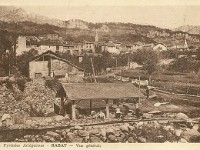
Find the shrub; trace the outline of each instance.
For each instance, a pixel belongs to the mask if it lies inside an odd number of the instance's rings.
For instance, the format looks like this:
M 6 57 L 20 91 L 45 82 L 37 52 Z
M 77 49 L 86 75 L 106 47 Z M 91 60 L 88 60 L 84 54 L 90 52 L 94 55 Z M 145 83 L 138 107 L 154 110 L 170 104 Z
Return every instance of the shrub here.
M 7 88 L 13 90 L 13 88 L 12 81 L 11 81 L 8 79 L 6 79 L 5 82 Z
M 26 81 L 23 77 L 22 79 L 18 79 L 16 80 L 16 84 L 17 84 L 19 89 L 22 91 L 24 91 L 25 87 Z
M 6 75 L 6 74 L 5 70 L 1 67 L 0 68 L 0 77 L 5 77 Z
M 49 78 L 45 80 L 45 86 L 55 91 L 56 91 L 60 88 L 61 84 L 58 79 L 53 78 Z

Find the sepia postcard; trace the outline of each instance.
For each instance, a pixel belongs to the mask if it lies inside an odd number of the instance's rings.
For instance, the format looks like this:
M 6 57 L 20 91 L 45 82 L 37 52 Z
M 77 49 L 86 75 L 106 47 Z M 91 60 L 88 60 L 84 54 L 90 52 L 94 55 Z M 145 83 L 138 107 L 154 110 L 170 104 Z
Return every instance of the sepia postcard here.
M 171 0 L 165 1 L 157 0 L 28 0 L 0 0 L 0 149 L 61 149 L 131 149 L 199 149 L 200 137 L 200 19 L 200 2 L 196 0 Z

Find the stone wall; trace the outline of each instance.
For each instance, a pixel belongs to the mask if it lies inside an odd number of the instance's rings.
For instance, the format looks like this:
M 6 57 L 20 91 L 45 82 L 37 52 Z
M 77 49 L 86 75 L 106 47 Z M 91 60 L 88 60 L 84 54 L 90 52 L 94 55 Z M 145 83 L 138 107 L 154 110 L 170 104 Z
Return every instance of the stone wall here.
M 41 73 L 43 77 L 44 76 L 48 76 L 49 73 L 48 68 L 48 61 L 31 61 L 33 62 L 29 62 L 29 77 L 31 78 L 35 78 L 35 74 L 37 73 Z

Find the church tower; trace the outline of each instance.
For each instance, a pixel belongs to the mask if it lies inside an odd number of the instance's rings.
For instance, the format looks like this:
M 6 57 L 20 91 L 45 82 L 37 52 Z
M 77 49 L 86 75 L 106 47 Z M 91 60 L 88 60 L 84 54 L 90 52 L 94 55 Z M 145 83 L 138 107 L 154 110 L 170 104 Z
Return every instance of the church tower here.
M 185 37 L 184 47 L 187 51 L 188 49 L 188 45 Z
M 99 40 L 97 29 L 96 29 L 95 42 L 98 42 Z

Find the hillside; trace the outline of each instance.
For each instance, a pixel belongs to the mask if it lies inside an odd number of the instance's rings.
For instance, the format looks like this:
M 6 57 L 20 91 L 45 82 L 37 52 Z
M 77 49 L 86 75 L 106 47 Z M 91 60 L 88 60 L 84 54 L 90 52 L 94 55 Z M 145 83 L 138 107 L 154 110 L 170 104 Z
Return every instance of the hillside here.
M 101 23 L 96 23 L 86 22 L 78 19 L 74 19 L 66 21 L 56 19 L 52 19 L 47 17 L 27 13 L 24 9 L 8 6 L 0 6 L 0 30 L 6 30 L 9 32 L 13 32 L 22 35 L 37 35 L 35 36 L 42 35 L 52 33 L 56 33 L 63 37 L 63 38 L 69 42 L 80 42 L 84 40 L 90 41 L 94 41 L 95 32 L 97 29 L 99 36 L 99 41 L 107 41 L 110 39 L 121 42 L 126 43 L 133 43 L 139 41 L 145 43 L 162 43 L 168 46 L 179 45 L 183 45 L 184 43 L 185 37 L 187 37 L 187 41 L 189 46 L 194 45 L 199 47 L 200 39 L 200 35 L 192 34 L 180 31 L 173 31 L 166 29 L 159 28 L 155 26 L 145 25 L 141 25 L 130 23 L 111 22 Z
M 184 25 L 186 26 L 181 26 L 177 28 L 174 29 L 174 31 L 180 31 L 187 32 L 191 34 L 198 34 L 199 36 L 200 32 L 200 26 Z
M 63 21 L 56 19 L 54 19 L 38 15 L 29 13 L 27 13 L 24 9 L 12 6 L 0 6 L 0 21 L 9 22 L 23 22 L 28 21 L 26 22 L 31 22 L 39 24 L 47 24 L 45 23 L 52 25 L 58 26 L 60 27 L 64 27 Z

